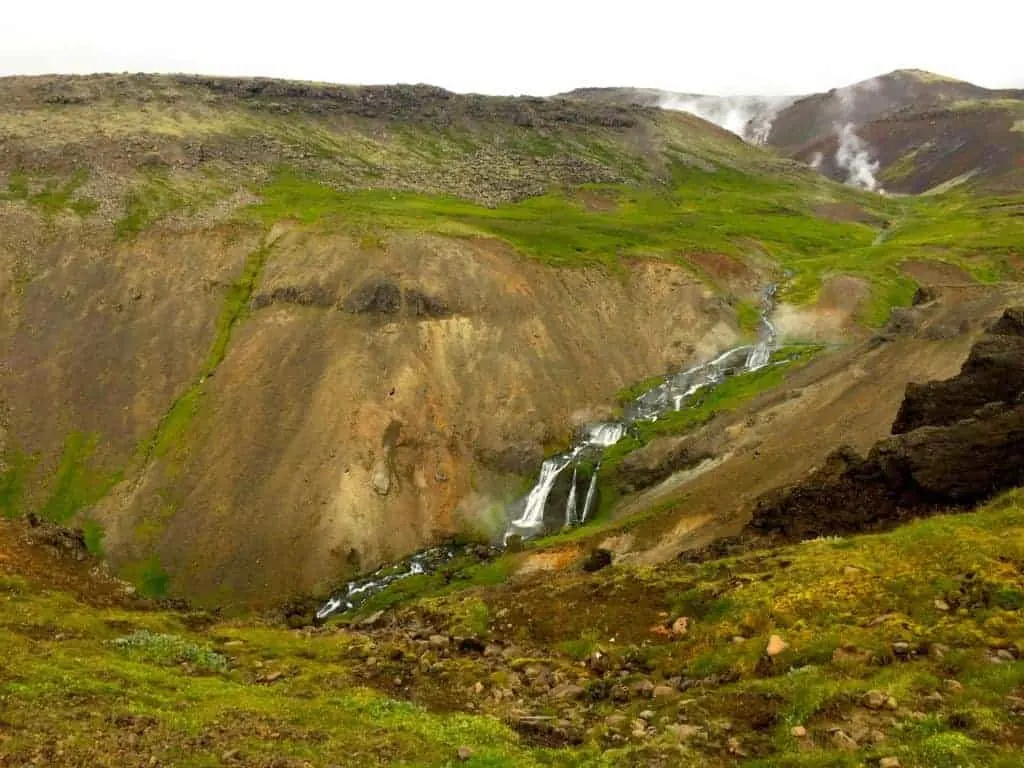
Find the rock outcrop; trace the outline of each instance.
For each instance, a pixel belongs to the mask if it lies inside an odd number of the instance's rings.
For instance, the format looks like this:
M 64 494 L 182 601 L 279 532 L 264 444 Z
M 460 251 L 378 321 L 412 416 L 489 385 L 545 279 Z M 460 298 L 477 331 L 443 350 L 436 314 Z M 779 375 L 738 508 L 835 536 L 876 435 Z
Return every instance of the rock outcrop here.
M 894 435 L 876 444 L 865 458 L 847 447 L 835 451 L 821 468 L 799 484 L 766 494 L 757 501 L 750 527 L 755 531 L 794 540 L 885 527 L 905 519 L 953 507 L 972 505 L 1004 489 L 1024 484 L 1024 309 L 1009 309 L 974 346 L 960 373 L 950 380 L 910 386 L 893 427 Z

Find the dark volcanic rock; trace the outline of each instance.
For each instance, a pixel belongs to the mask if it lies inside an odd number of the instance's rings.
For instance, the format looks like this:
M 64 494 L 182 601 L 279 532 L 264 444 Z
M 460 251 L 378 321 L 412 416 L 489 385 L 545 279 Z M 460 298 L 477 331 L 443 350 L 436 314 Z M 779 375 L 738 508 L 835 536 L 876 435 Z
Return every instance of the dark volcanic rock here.
M 343 307 L 346 311 L 354 313 L 395 314 L 401 309 L 401 291 L 398 285 L 390 280 L 382 279 L 373 279 L 365 282 L 344 300 Z
M 894 434 L 901 434 L 926 425 L 938 426 L 951 424 L 965 418 L 971 418 L 976 410 L 987 403 L 996 401 L 1013 402 L 1024 389 L 1024 309 L 1008 309 L 1003 316 L 973 348 L 959 375 L 949 380 L 908 385 L 907 392 L 892 429 Z
M 404 295 L 406 312 L 410 315 L 417 317 L 444 317 L 451 314 L 449 307 L 440 299 L 415 289 L 406 289 Z
M 1024 311 L 1010 309 L 974 347 L 960 374 L 950 380 L 910 386 L 893 430 L 895 435 L 876 444 L 864 459 L 845 446 L 831 455 L 825 465 L 799 484 L 766 494 L 758 499 L 750 526 L 754 531 L 798 539 L 885 527 L 910 517 L 981 501 L 1002 490 L 1024 484 L 1024 322 Z
M 612 564 L 613 556 L 609 550 L 601 548 L 595 548 L 587 557 L 582 566 L 584 571 L 589 572 L 595 572 L 604 568 Z
M 329 308 L 335 305 L 336 300 L 333 294 L 323 286 L 315 283 L 311 283 L 304 286 L 285 286 L 276 288 L 269 293 L 261 293 L 255 296 L 252 301 L 252 309 L 260 309 L 274 304 L 283 303 Z

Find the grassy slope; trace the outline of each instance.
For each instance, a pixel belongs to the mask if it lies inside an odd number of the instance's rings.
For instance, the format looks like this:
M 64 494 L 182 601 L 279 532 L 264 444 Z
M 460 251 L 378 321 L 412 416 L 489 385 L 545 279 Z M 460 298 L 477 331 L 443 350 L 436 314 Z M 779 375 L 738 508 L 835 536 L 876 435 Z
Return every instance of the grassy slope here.
M 922 768 L 1019 765 L 1016 747 L 1024 735 L 1012 698 L 1022 694 L 1024 662 L 992 662 L 995 652 L 1024 653 L 1024 578 L 1024 494 L 1002 496 L 977 513 L 929 519 L 886 534 L 807 543 L 768 553 L 692 566 L 675 565 L 649 570 L 612 569 L 591 577 L 569 576 L 556 583 L 484 589 L 411 607 L 445 626 L 518 643 L 552 667 L 581 670 L 573 662 L 599 648 L 617 663 L 628 658 L 637 663 L 623 681 L 729 673 L 733 682 L 698 687 L 682 698 L 613 703 L 599 696 L 581 705 L 526 701 L 556 714 L 567 707 L 589 724 L 582 745 L 558 750 L 531 747 L 495 718 L 506 710 L 482 699 L 477 714 L 431 712 L 377 693 L 362 684 L 367 641 L 389 660 L 381 675 L 403 675 L 414 694 L 442 684 L 457 710 L 459 692 L 488 677 L 483 656 L 455 655 L 422 672 L 415 652 L 402 637 L 329 630 L 311 636 L 247 621 L 212 625 L 171 612 L 88 607 L 66 593 L 43 591 L 31 581 L 4 571 L 0 577 L 0 620 L 4 633 L 0 698 L 4 705 L 0 752 L 18 764 L 34 757 L 49 765 L 125 765 L 154 759 L 161 765 L 212 766 L 237 762 L 254 765 L 452 765 L 463 744 L 474 749 L 468 766 L 657 765 L 679 761 L 766 766 L 855 766 L 886 755 Z M 851 751 L 836 748 L 829 728 L 855 729 L 862 720 L 886 740 Z M 627 724 L 642 709 L 652 710 L 650 733 L 616 739 L 605 714 L 625 714 Z M 667 617 L 689 616 L 691 630 L 679 641 L 651 632 L 648 623 L 659 610 Z M 896 708 L 874 713 L 858 704 L 869 689 L 896 698 Z M 791 645 L 767 668 L 760 661 L 769 634 L 779 634 Z M 596 622 L 577 605 L 581 588 L 596 595 L 608 618 Z M 664 726 L 681 720 L 708 733 L 683 743 Z M 494 617 L 511 610 L 536 616 L 539 623 L 517 622 L 510 631 Z M 726 754 L 724 735 L 737 739 L 746 761 Z M 892 653 L 895 642 L 909 643 L 909 659 Z M 789 732 L 796 725 L 807 727 L 810 737 L 797 740 Z M 470 626 L 465 620 L 468 603 L 476 606 Z

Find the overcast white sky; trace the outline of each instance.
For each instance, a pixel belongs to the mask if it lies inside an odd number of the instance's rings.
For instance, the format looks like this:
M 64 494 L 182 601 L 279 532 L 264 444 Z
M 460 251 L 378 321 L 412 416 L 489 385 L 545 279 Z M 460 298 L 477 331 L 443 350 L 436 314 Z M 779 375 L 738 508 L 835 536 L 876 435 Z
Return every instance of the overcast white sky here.
M 1024 4 L 1017 0 L 972 0 L 941 12 L 936 0 L 854 0 L 850 3 L 784 0 L 754 3 L 743 0 L 632 0 L 628 2 L 529 0 L 495 3 L 484 0 L 298 0 L 270 3 L 253 0 L 28 0 L 6 0 L 0 16 L 0 74 L 167 71 L 233 75 L 255 75 L 350 83 L 425 82 L 464 92 L 549 94 L 579 86 L 629 85 L 708 93 L 799 93 L 828 89 L 906 66 L 927 69 L 993 87 L 1024 86 Z

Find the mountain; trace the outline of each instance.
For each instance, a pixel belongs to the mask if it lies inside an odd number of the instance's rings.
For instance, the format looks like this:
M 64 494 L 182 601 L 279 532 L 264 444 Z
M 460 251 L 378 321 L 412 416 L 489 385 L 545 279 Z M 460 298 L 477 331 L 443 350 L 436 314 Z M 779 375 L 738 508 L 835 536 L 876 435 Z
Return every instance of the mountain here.
M 694 116 L 666 110 L 569 100 L 458 95 L 428 86 L 363 87 L 191 76 L 106 75 L 0 79 L 3 147 L 0 158 L 0 510 L 83 527 L 91 549 L 145 592 L 223 606 L 267 606 L 296 595 L 326 594 L 332 584 L 447 538 L 500 538 L 509 506 L 526 492 L 543 458 L 567 446 L 582 426 L 618 414 L 617 395 L 646 380 L 693 365 L 755 336 L 762 290 L 778 280 L 776 319 L 781 341 L 836 343 L 864 338 L 886 322 L 894 305 L 909 304 L 919 283 L 951 269 L 954 282 L 1013 280 L 1020 270 L 1017 203 L 961 194 L 897 201 L 838 184 Z M 626 467 L 652 463 L 652 477 L 667 471 L 646 444 L 684 426 L 669 420 L 616 448 Z M 600 483 L 604 509 L 641 488 L 610 460 Z M 896 390 L 919 369 L 895 358 L 885 380 Z M 809 457 L 834 446 L 829 432 Z
M 1024 407 L 1024 195 L 1015 169 L 1017 96 L 900 72 L 878 83 L 781 104 L 680 95 L 729 126 L 773 113 L 794 145 L 759 145 L 687 112 L 631 103 L 645 95 L 621 90 L 554 99 L 466 96 L 425 85 L 363 86 L 180 75 L 0 78 L 0 766 L 594 766 L 1010 766 L 1019 763 L 1023 707 Z M 844 98 L 859 110 L 848 124 L 827 117 Z
M 1018 128 L 1024 116 L 1024 90 L 993 90 L 921 70 L 899 70 L 820 94 L 781 98 L 699 96 L 646 89 L 582 89 L 564 95 L 571 98 L 607 103 L 638 103 L 687 111 L 721 125 L 751 141 L 772 146 L 784 154 L 810 164 L 832 179 L 904 193 L 916 193 L 968 178 L 997 188 L 1020 189 L 1021 157 L 1024 153 L 1024 133 Z

